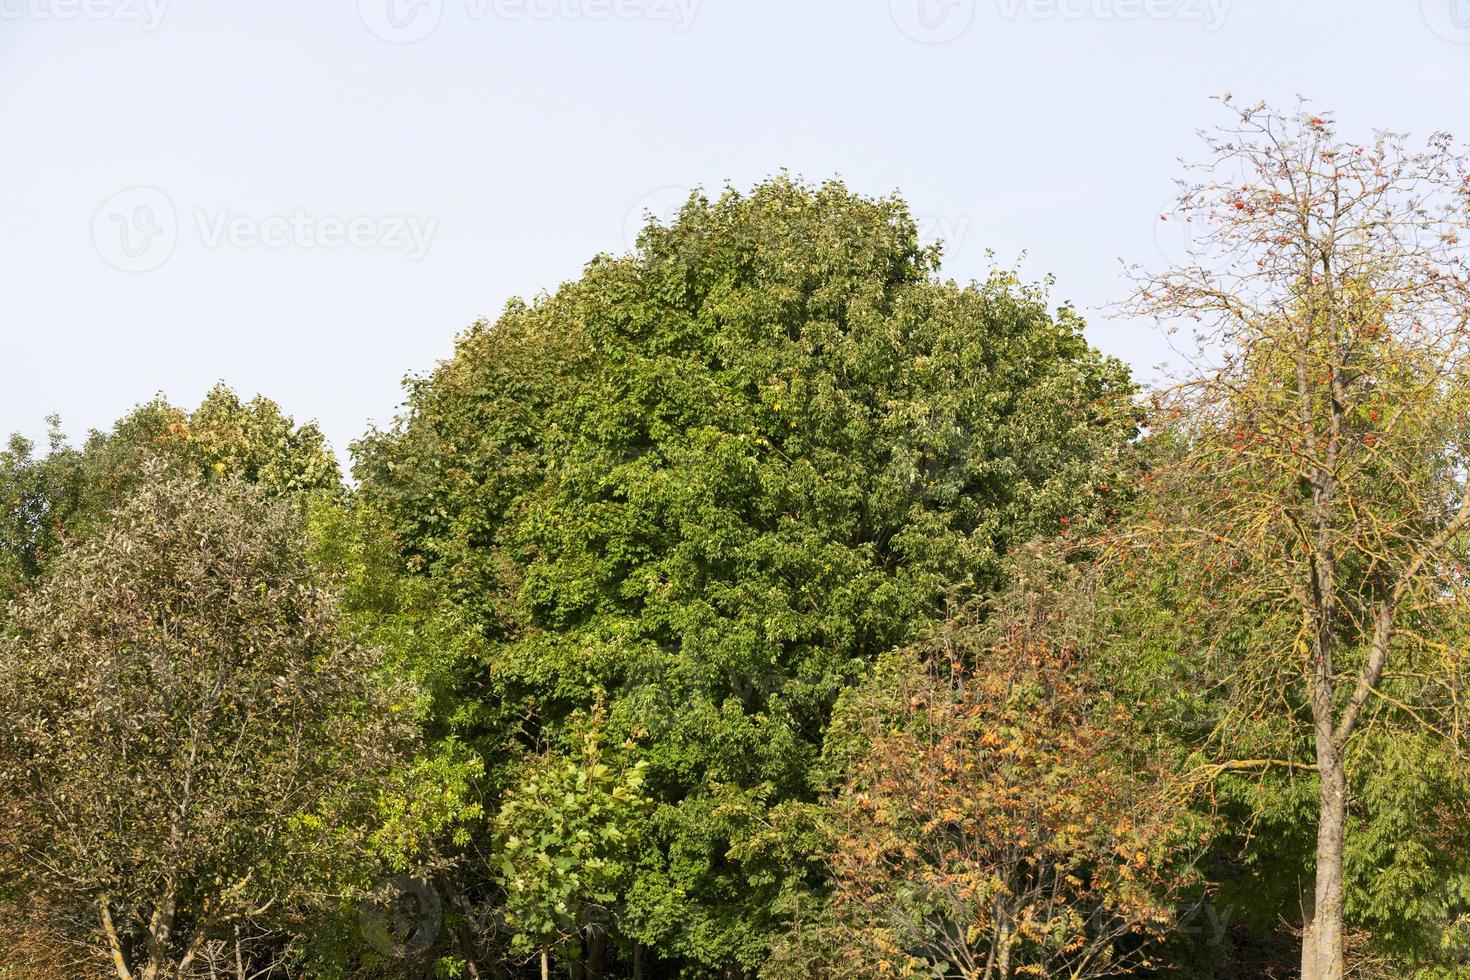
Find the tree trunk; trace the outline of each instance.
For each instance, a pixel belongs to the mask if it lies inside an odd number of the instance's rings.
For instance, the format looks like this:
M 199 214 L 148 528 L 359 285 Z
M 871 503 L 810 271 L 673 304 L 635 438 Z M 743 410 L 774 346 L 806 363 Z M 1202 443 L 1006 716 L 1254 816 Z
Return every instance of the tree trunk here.
M 632 962 L 633 980 L 644 980 L 643 968 L 642 945 L 635 940 L 632 945 Z
M 585 980 L 603 980 L 606 967 L 606 954 L 607 950 L 606 933 L 600 924 L 592 923 L 587 927 L 586 934 Z
M 1012 975 L 1011 962 L 1011 955 L 1013 938 L 1008 932 L 1001 942 L 996 964 L 996 976 L 1002 980 L 1011 980 Z
M 101 921 L 104 933 L 108 941 L 110 956 L 119 980 L 133 980 L 133 976 L 124 956 L 120 939 L 115 928 L 111 913 L 109 896 L 103 896 L 99 903 Z
M 1325 739 L 1319 731 L 1317 753 L 1320 776 L 1319 824 L 1316 857 L 1316 874 L 1312 913 L 1305 927 L 1302 958 L 1302 980 L 1344 980 L 1343 925 L 1344 897 L 1343 868 L 1343 850 L 1347 810 L 1345 770 L 1341 752 L 1329 734 Z
M 1330 472 L 1319 476 L 1311 494 L 1317 532 L 1312 586 L 1314 591 L 1310 620 L 1315 629 L 1309 683 L 1319 781 L 1319 810 L 1316 874 L 1311 921 L 1305 924 L 1302 955 L 1302 980 L 1343 980 L 1344 968 L 1342 938 L 1343 916 L 1343 851 L 1346 817 L 1346 778 L 1342 747 L 1350 730 L 1339 741 L 1335 711 L 1334 680 L 1335 624 L 1339 607 L 1330 512 L 1335 486 Z M 1335 462 L 1335 449 L 1329 448 L 1329 459 Z
M 550 980 L 549 957 L 549 953 L 548 948 L 543 946 L 541 950 L 540 959 L 541 980 Z

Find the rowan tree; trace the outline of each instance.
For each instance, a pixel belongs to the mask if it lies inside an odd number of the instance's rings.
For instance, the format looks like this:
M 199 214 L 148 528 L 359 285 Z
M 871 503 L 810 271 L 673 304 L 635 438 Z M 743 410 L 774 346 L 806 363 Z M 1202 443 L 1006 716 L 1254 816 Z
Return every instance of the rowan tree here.
M 1179 804 L 1162 759 L 1149 758 L 1128 713 L 1091 671 L 1086 592 L 1019 589 L 983 622 L 955 622 L 927 645 L 886 660 L 870 684 L 843 701 L 833 729 L 858 742 L 833 804 L 832 892 L 816 975 L 1004 980 L 1023 976 L 1082 979 L 1128 975 L 1149 966 L 1174 924 L 1174 909 L 1190 879 L 1193 822 Z M 810 964 L 778 976 L 807 976 Z
M 1159 461 L 1143 486 L 1142 509 L 1113 546 L 1119 569 L 1168 562 L 1201 618 L 1166 624 L 1196 655 L 1221 661 L 1225 707 L 1214 724 L 1209 775 L 1276 768 L 1308 774 L 1317 782 L 1314 884 L 1307 893 L 1301 968 L 1305 980 L 1340 980 L 1344 975 L 1344 860 L 1355 776 L 1369 767 L 1379 730 L 1406 724 L 1455 744 L 1461 731 L 1466 530 L 1470 523 L 1470 294 L 1465 251 L 1470 193 L 1463 153 L 1442 133 L 1417 150 L 1387 132 L 1362 145 L 1338 138 L 1331 115 L 1229 106 L 1236 121 L 1207 138 L 1210 156 L 1184 188 L 1175 219 L 1194 225 L 1195 260 L 1157 274 L 1140 272 L 1133 309 L 1171 324 L 1194 321 L 1200 340 L 1187 377 L 1156 397 L 1150 421 Z

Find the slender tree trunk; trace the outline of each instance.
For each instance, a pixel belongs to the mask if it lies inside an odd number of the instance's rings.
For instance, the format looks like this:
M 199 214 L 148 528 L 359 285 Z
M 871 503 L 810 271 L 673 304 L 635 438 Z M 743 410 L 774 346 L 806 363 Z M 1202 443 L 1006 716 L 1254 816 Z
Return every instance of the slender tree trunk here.
M 1342 747 L 1350 730 L 1339 739 L 1334 692 L 1335 631 L 1339 605 L 1333 526 L 1333 507 L 1336 494 L 1335 470 L 1342 421 L 1340 402 L 1334 397 L 1334 410 L 1326 448 L 1326 460 L 1314 476 L 1311 500 L 1316 537 L 1312 561 L 1313 568 L 1310 622 L 1316 632 L 1312 640 L 1309 683 L 1319 784 L 1319 810 L 1316 874 L 1311 921 L 1305 925 L 1302 955 L 1302 980 L 1343 980 L 1343 849 L 1346 820 L 1346 778 Z M 1311 419 L 1304 414 L 1304 429 L 1311 433 Z
M 206 941 L 209 927 L 208 923 L 200 923 L 197 931 L 189 946 L 182 957 L 172 971 L 175 980 L 186 976 L 196 960 Z
M 1011 946 L 1013 941 L 1009 918 L 998 897 L 993 903 L 993 913 L 996 923 L 992 932 L 991 943 L 983 973 L 976 973 L 978 980 L 1007 980 L 1010 976 L 1010 964 Z
M 1012 975 L 1011 964 L 1011 957 L 1013 938 L 1008 929 L 1006 936 L 1002 939 L 996 964 L 996 976 L 1001 980 L 1011 980 Z
M 547 947 L 543 946 L 541 950 L 540 960 L 541 976 L 541 980 L 550 980 L 549 957 L 549 952 Z
M 102 926 L 108 942 L 111 959 L 117 974 L 120 980 L 134 980 L 122 951 L 121 942 L 115 928 L 111 913 L 109 897 L 104 896 L 99 903 Z
M 607 949 L 606 932 L 600 924 L 594 923 L 587 926 L 586 937 L 587 951 L 585 961 L 586 965 L 584 973 L 586 980 L 603 980 L 606 967 L 606 953 Z
M 167 966 L 168 946 L 171 937 L 177 901 L 174 886 L 171 882 L 165 896 L 154 909 L 150 919 L 145 937 L 148 948 L 148 962 L 140 976 L 140 980 L 158 980 Z
M 635 940 L 632 945 L 632 961 L 633 980 L 644 980 L 643 965 L 642 945 Z
M 1320 780 L 1319 822 L 1312 915 L 1306 926 L 1303 945 L 1302 980 L 1343 980 L 1345 969 L 1343 943 L 1344 884 L 1343 877 L 1343 850 L 1347 811 L 1345 771 L 1341 752 L 1329 735 L 1325 740 L 1319 733 L 1317 751 Z

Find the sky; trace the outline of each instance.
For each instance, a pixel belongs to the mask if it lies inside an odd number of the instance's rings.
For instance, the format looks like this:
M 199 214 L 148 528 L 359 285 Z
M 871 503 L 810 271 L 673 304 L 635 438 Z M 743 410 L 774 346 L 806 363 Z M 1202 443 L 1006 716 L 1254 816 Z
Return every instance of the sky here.
M 627 252 L 644 214 L 667 215 L 692 188 L 746 187 L 784 169 L 816 182 L 836 176 L 862 194 L 902 193 L 927 237 L 946 240 L 945 276 L 962 281 L 984 277 L 992 262 L 1056 280 L 1055 295 L 1083 311 L 1092 341 L 1151 379 L 1170 351 L 1154 327 L 1108 314 L 1127 291 L 1120 260 L 1160 267 L 1185 249 L 1167 214 L 1183 158 L 1200 157 L 1199 129 L 1230 121 L 1212 95 L 1292 106 L 1299 94 L 1337 115 L 1344 136 L 1367 138 L 1375 128 L 1470 135 L 1470 0 L 250 0 L 0 0 L 0 429 L 38 437 L 52 412 L 76 438 L 159 393 L 191 407 L 218 381 L 272 398 L 300 420 L 316 420 L 341 452 L 371 424 L 389 424 L 402 401 L 402 380 L 451 355 L 456 333 L 515 298 L 553 291 L 599 252 Z

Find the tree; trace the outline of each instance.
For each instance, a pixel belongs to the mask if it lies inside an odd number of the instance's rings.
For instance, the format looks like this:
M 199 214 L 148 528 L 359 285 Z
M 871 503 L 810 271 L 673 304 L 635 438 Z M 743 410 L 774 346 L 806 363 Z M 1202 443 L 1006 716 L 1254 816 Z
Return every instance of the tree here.
M 18 435 L 12 436 L 6 448 L 0 452 L 0 600 L 6 599 L 41 573 L 46 557 L 58 547 L 62 520 L 75 510 L 78 481 L 75 476 L 78 455 L 68 448 L 59 429 L 59 419 L 50 418 L 49 453 L 38 459 L 34 444 Z
M 371 866 L 380 810 L 406 789 L 398 775 L 416 735 L 407 711 L 413 693 L 381 677 L 377 652 L 354 643 L 341 629 L 335 599 L 308 564 L 298 509 L 240 481 L 169 477 L 154 469 L 92 541 L 65 547 L 41 582 L 18 603 L 0 645 L 0 795 L 20 810 L 19 841 L 0 871 L 79 921 L 120 980 L 185 976 L 207 945 L 242 924 L 269 922 L 278 914 L 353 894 Z
M 531 757 L 505 798 L 494 822 L 493 861 L 505 894 L 504 916 L 514 933 L 512 949 L 539 951 L 543 980 L 548 974 L 551 949 L 568 945 L 574 980 L 601 980 L 606 965 L 608 926 L 618 913 L 638 855 L 638 839 L 653 802 L 642 793 L 646 762 L 627 763 L 626 752 L 610 752 L 603 743 L 599 719 L 593 716 L 573 756 L 550 753 Z
M 1128 712 L 1093 674 L 1088 575 L 1070 572 L 1057 584 L 1023 576 L 1000 610 L 954 622 L 918 648 L 887 658 L 872 681 L 843 700 L 833 732 L 842 732 L 841 782 L 833 803 L 832 890 L 826 917 L 836 928 L 821 937 L 820 976 L 922 977 L 999 980 L 1020 976 L 1084 978 L 1131 975 L 1148 964 L 1174 922 L 1174 907 L 1188 878 L 1192 825 L 1159 758 L 1148 758 Z M 789 971 L 791 977 L 810 975 L 807 963 Z
M 1173 562 L 1183 589 L 1208 588 L 1209 625 L 1202 651 L 1228 660 L 1227 707 L 1214 731 L 1218 749 L 1244 741 L 1272 748 L 1260 757 L 1215 759 L 1209 774 L 1277 767 L 1313 774 L 1317 780 L 1315 882 L 1308 899 L 1301 973 L 1306 980 L 1339 980 L 1344 974 L 1344 863 L 1353 778 L 1384 743 L 1372 732 L 1400 724 L 1454 738 L 1466 663 L 1454 641 L 1464 631 L 1466 529 L 1470 522 L 1466 413 L 1470 402 L 1470 295 L 1464 248 L 1470 190 L 1464 159 L 1443 134 L 1413 152 L 1389 133 L 1364 146 L 1339 140 L 1328 115 L 1286 115 L 1259 106 L 1239 111 L 1238 123 L 1212 138 L 1203 181 L 1185 186 L 1179 207 L 1201 244 L 1199 262 L 1140 278 L 1135 308 L 1162 320 L 1194 319 L 1202 341 L 1192 377 L 1159 396 L 1151 418 L 1154 440 L 1168 446 L 1144 487 L 1144 505 L 1129 531 L 1114 542 L 1120 562 Z
M 471 637 L 461 659 L 455 725 L 486 757 L 490 786 L 524 747 L 557 742 L 571 715 L 606 698 L 610 739 L 637 736 L 657 810 L 630 910 L 641 940 L 692 971 L 752 970 L 764 960 L 789 898 L 820 880 L 819 863 L 794 857 L 792 842 L 770 842 L 766 817 L 787 802 L 809 799 L 832 703 L 888 650 L 915 637 L 951 600 L 995 587 L 1005 550 L 1108 497 L 1111 469 L 1133 431 L 1126 370 L 1088 347 L 1076 314 L 1005 273 L 964 287 L 937 279 L 938 250 L 924 247 L 902 201 L 859 197 L 836 182 L 815 188 L 785 177 L 714 199 L 693 195 L 672 226 L 648 225 L 633 256 L 594 258 L 578 281 L 466 332 L 448 363 L 409 384 L 408 415 L 356 447 L 363 498 L 390 521 L 406 574 L 428 578 L 460 608 Z
M 263 487 L 273 495 L 303 498 L 335 495 L 341 491 L 341 473 L 317 426 L 298 425 L 273 402 L 259 396 L 246 403 L 224 384 L 214 387 L 193 413 L 173 405 L 161 396 L 134 409 L 106 432 L 93 431 L 79 450 L 66 444 L 58 419 L 52 417 L 49 452 L 39 457 L 33 445 L 16 435 L 0 456 L 0 599 L 9 599 L 39 576 L 50 558 L 66 540 L 96 535 L 137 485 L 149 463 L 170 467 L 176 474 L 207 478 L 236 478 Z

